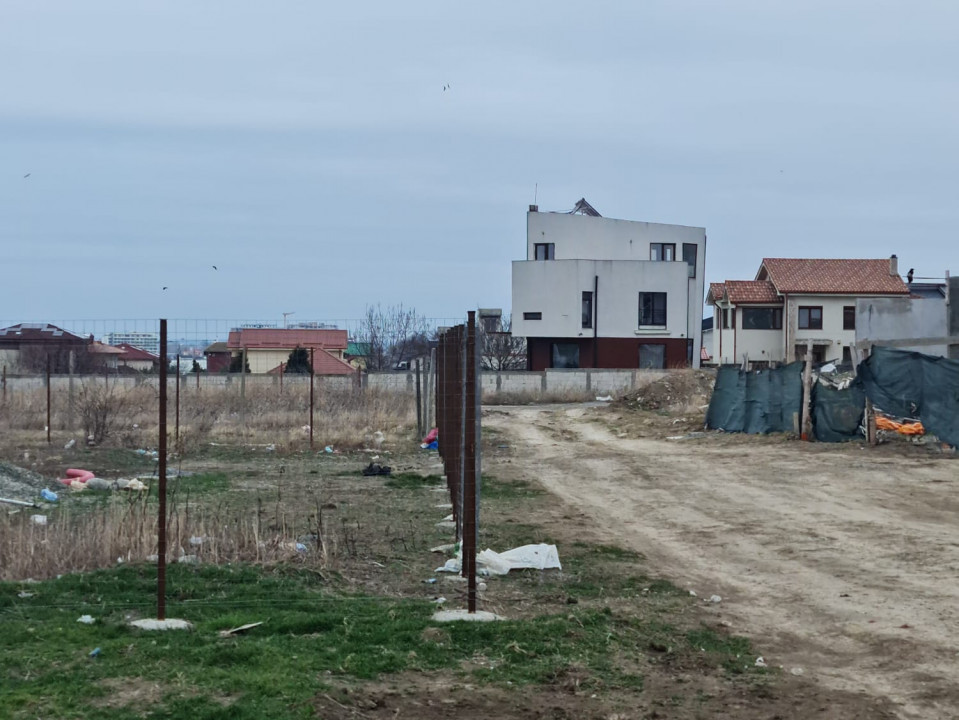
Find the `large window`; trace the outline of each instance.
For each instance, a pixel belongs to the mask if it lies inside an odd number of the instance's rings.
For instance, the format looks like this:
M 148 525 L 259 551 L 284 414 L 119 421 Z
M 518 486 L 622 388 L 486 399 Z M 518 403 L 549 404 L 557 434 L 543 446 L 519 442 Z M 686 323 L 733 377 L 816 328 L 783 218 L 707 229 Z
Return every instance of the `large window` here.
M 688 278 L 696 278 L 696 273 L 697 255 L 698 249 L 696 244 L 684 243 L 682 247 L 683 249 L 683 260 L 687 263 L 688 269 Z
M 639 348 L 639 369 L 665 369 L 665 352 L 666 346 L 663 344 L 641 344 Z
M 798 325 L 799 329 L 822 329 L 822 306 L 800 306 L 798 309 Z
M 558 369 L 575 369 L 580 367 L 579 352 L 579 346 L 574 343 L 555 343 L 552 345 L 551 362 L 551 367 Z
M 856 306 L 844 306 L 843 311 L 843 330 L 856 330 Z
M 542 312 L 523 312 L 523 320 L 542 320 Z
M 582 328 L 593 328 L 593 292 L 585 291 L 582 294 Z
M 650 243 L 650 261 L 675 261 L 675 256 L 676 248 L 675 244 L 657 243 Z
M 742 330 L 759 330 L 782 329 L 783 310 L 780 308 L 743 308 L 742 313 Z
M 534 246 L 535 260 L 555 260 L 555 243 L 536 243 Z
M 639 295 L 639 327 L 645 326 L 664 327 L 667 325 L 667 294 L 664 292 L 641 292 Z

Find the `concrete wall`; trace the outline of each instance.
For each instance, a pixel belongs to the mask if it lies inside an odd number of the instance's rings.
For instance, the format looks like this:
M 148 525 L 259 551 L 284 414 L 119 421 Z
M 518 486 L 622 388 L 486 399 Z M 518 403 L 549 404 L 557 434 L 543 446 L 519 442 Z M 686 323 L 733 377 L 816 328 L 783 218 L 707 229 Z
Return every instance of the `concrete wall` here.
M 556 213 L 530 212 L 527 219 L 527 260 L 513 262 L 512 332 L 520 337 L 592 337 L 595 329 L 600 337 L 627 337 L 692 338 L 694 342 L 694 365 L 698 366 L 700 357 L 706 241 L 704 228 L 669 225 Z M 665 328 L 640 328 L 638 300 L 640 291 L 667 292 L 667 324 Z M 593 298 L 597 309 L 596 328 L 582 328 L 582 292 L 594 291 L 594 279 L 599 276 L 598 297 Z M 676 245 L 676 259 L 672 262 L 650 262 L 650 243 L 671 243 Z M 536 262 L 534 246 L 543 242 L 555 244 L 555 260 Z M 695 277 L 690 277 L 683 255 L 683 243 L 696 245 L 697 251 Z M 542 312 L 542 320 L 523 320 L 523 312 Z
M 944 338 L 950 334 L 945 299 L 929 298 L 868 298 L 857 301 L 856 343 L 923 338 Z M 949 345 L 896 346 L 905 349 L 949 358 Z
M 511 371 L 482 373 L 481 384 L 484 398 L 492 399 L 499 395 L 525 395 L 534 401 L 537 397 L 576 392 L 587 392 L 599 395 L 616 394 L 644 385 L 662 375 L 664 371 L 591 369 L 576 370 L 549 370 L 541 372 Z M 248 391 L 267 389 L 280 392 L 279 376 L 246 375 L 245 383 L 241 383 L 241 375 L 203 374 L 200 378 L 200 390 L 240 393 L 243 384 Z M 364 376 L 364 387 L 381 391 L 415 394 L 415 373 L 375 373 Z M 7 377 L 6 391 L 9 397 L 21 392 L 40 391 L 46 386 L 43 376 Z M 332 391 L 348 391 L 355 388 L 355 382 L 349 377 L 325 376 L 315 378 L 317 392 Z M 111 386 L 131 388 L 139 386 L 159 387 L 159 381 L 157 376 L 113 376 L 108 379 Z M 304 390 L 309 387 L 309 376 L 283 376 L 283 391 Z M 57 375 L 51 377 L 51 389 L 55 392 L 67 392 L 70 386 L 71 376 Z M 83 383 L 107 383 L 103 376 L 73 376 L 74 387 L 77 392 Z M 196 376 L 188 375 L 181 380 L 181 394 L 196 392 Z M 168 387 L 171 403 L 175 390 L 175 380 L 170 378 Z

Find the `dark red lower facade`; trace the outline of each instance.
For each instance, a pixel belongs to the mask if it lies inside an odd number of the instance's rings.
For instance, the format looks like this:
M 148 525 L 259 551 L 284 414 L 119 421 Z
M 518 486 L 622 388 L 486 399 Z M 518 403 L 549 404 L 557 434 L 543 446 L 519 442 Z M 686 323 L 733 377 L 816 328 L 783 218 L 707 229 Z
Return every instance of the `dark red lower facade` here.
M 527 366 L 529 370 L 538 371 L 555 368 L 587 368 L 630 369 L 643 368 L 658 369 L 691 367 L 692 363 L 692 341 L 684 338 L 640 338 L 527 338 Z

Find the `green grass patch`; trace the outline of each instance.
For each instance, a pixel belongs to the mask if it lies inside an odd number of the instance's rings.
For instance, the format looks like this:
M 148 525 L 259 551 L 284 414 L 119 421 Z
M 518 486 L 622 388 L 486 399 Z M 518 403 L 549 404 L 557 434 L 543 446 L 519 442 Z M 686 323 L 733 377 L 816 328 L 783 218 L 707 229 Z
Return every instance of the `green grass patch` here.
M 756 672 L 761 674 L 765 669 L 755 667 L 755 654 L 748 639 L 743 637 L 724 634 L 707 627 L 703 626 L 687 632 L 686 637 L 690 650 L 694 651 L 705 652 L 708 658 L 719 663 L 728 671 L 734 674 L 742 674 L 748 672 Z
M 642 560 L 643 556 L 638 552 L 614 545 L 600 544 L 590 544 L 579 541 L 573 542 L 573 547 L 582 551 L 585 555 L 600 559 L 614 561 L 629 562 Z
M 144 716 L 172 718 L 312 718 L 311 698 L 330 689 L 331 678 L 369 679 L 402 671 L 446 670 L 467 682 L 525 685 L 561 685 L 569 675 L 584 689 L 642 688 L 642 675 L 622 669 L 638 665 L 618 660 L 647 653 L 651 629 L 605 609 L 572 607 L 562 613 L 513 622 L 433 624 L 429 617 L 436 607 L 427 601 L 360 596 L 339 591 L 315 572 L 290 566 L 267 569 L 245 566 L 171 566 L 168 570 L 167 616 L 185 618 L 196 625 L 193 632 L 146 633 L 128 627 L 129 616 L 153 617 L 156 574 L 151 566 L 129 566 L 27 585 L 0 583 L 0 705 L 11 718 L 57 717 L 118 719 Z M 242 635 L 221 638 L 218 631 L 257 621 L 265 623 Z M 153 687 L 149 700 L 117 693 L 123 687 Z M 655 633 L 677 646 L 684 638 L 671 628 L 657 627 Z M 91 626 L 75 622 L 84 613 L 97 619 Z M 719 639 L 710 639 L 710 652 L 720 653 Z M 689 643 L 706 642 L 706 636 L 688 635 Z M 17 597 L 21 589 L 34 594 L 29 598 Z M 93 648 L 100 648 L 99 658 L 88 657 Z
M 424 476 L 414 473 L 398 473 L 390 476 L 385 485 L 394 489 L 420 489 L 428 487 L 434 487 L 443 483 L 443 478 L 435 475 L 430 475 Z
M 491 476 L 483 475 L 481 482 L 481 498 L 487 500 L 511 500 L 541 496 L 545 491 L 541 488 L 527 481 L 517 481 L 507 482 Z

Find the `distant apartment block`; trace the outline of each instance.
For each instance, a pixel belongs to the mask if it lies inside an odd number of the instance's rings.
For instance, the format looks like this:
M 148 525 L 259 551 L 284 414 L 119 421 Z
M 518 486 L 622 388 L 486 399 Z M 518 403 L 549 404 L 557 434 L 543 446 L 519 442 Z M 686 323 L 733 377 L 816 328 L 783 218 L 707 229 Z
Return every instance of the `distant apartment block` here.
M 126 345 L 143 350 L 155 356 L 159 356 L 160 352 L 159 341 L 159 337 L 157 333 L 135 332 L 114 332 L 107 334 L 106 339 L 107 344 L 114 346 Z

